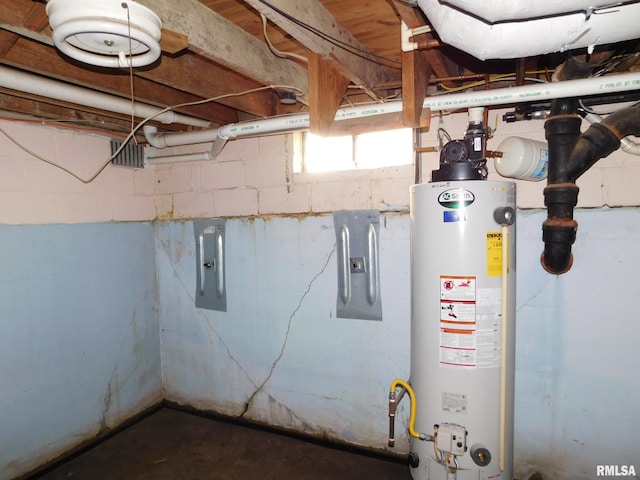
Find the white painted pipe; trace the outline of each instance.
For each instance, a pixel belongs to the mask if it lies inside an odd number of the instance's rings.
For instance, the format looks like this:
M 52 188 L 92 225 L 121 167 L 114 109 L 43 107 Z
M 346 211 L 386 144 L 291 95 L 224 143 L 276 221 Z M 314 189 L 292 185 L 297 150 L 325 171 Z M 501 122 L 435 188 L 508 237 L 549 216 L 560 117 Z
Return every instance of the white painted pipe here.
M 184 154 L 180 154 L 161 156 L 145 157 L 145 165 L 157 165 L 180 162 L 201 161 L 211 161 L 215 159 L 215 157 L 212 157 L 210 151 L 201 152 Z
M 0 66 L 0 86 L 14 90 L 90 107 L 127 115 L 133 115 L 140 118 L 154 117 L 154 119 L 163 123 L 175 123 L 203 128 L 211 127 L 211 122 L 169 111 L 165 112 L 163 108 L 137 102 L 132 105 L 131 101 L 127 99 L 50 79 L 41 77 L 4 66 Z
M 508 330 L 509 296 L 508 288 L 509 262 L 509 225 L 505 223 L 501 226 L 502 256 L 502 269 L 501 290 L 502 294 L 501 307 L 501 368 L 500 391 L 500 423 L 499 446 L 499 463 L 501 472 L 505 471 L 506 440 L 508 424 L 506 412 L 507 408 L 507 353 L 509 334 Z
M 541 83 L 507 88 L 448 94 L 440 96 L 426 97 L 422 107 L 434 110 L 451 110 L 481 106 L 493 106 L 547 100 L 559 98 L 582 97 L 594 95 L 640 90 L 640 72 L 635 72 L 616 75 L 595 77 L 557 82 Z
M 619 75 L 536 84 L 515 87 L 450 94 L 428 97 L 423 101 L 423 107 L 436 111 L 443 110 L 453 110 L 547 100 L 556 98 L 577 97 L 628 91 L 640 89 L 640 73 L 628 73 Z M 165 133 L 153 133 L 146 139 L 157 148 L 213 142 L 217 137 L 228 139 L 305 130 L 309 128 L 309 113 L 301 113 L 228 125 L 215 129 L 187 132 Z M 363 118 L 402 111 L 402 101 L 339 108 L 333 121 Z
M 228 141 L 228 137 L 221 137 L 218 129 L 202 130 L 195 133 L 207 133 L 204 137 L 213 142 L 212 148 L 208 151 L 195 153 L 148 157 L 144 160 L 148 164 L 160 164 L 177 162 L 196 161 L 207 161 L 214 160 L 224 147 Z M 168 137 L 158 133 L 156 126 L 144 125 L 143 130 L 145 137 L 151 146 L 155 148 L 164 148 L 173 145 L 167 144 L 166 139 L 170 140 L 175 137 Z
M 180 132 L 180 135 L 171 135 L 163 133 L 158 133 L 156 127 L 149 125 L 143 125 L 143 132 L 148 143 L 155 148 L 165 148 L 169 147 L 214 142 L 218 137 L 219 129 L 215 128 L 211 129 L 200 130 Z

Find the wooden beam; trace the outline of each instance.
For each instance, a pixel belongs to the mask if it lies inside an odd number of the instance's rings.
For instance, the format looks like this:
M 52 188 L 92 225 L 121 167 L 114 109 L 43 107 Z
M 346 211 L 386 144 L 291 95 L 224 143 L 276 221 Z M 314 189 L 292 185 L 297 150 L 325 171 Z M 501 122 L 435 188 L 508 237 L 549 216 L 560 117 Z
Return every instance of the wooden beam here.
M 349 80 L 334 68 L 334 62 L 328 62 L 315 53 L 310 52 L 309 57 L 309 112 L 310 128 L 313 133 L 324 135 L 328 133 L 333 121 L 338 108 L 340 105 L 349 85 Z
M 194 54 L 173 57 L 165 56 L 151 69 L 136 69 L 134 75 L 181 90 L 190 92 L 205 98 L 210 98 L 229 93 L 229 86 L 232 85 L 237 92 L 256 88 L 263 85 L 235 72 L 215 64 Z M 216 102 L 255 116 L 270 116 L 276 113 L 276 105 L 273 92 L 264 92 L 246 96 L 228 97 Z M 4 57 L 20 36 L 31 39 L 40 44 L 54 46 L 50 36 L 46 36 L 47 42 L 41 41 L 43 35 L 21 27 L 5 25 L 6 29 L 0 29 L 0 58 Z M 163 40 L 169 33 L 168 44 L 163 46 L 163 51 L 179 51 L 188 46 L 186 36 L 163 28 Z M 53 48 L 49 50 L 52 57 L 61 57 Z M 44 51 L 33 43 L 34 47 L 42 51 L 43 61 L 47 62 Z M 104 88 L 107 79 L 103 79 L 97 83 Z M 108 73 L 104 69 L 105 75 L 122 73 L 115 70 Z M 10 21 L 18 21 L 13 16 Z M 76 66 L 79 62 L 72 61 Z
M 429 60 L 428 51 L 411 51 L 402 53 L 402 91 L 403 113 L 403 121 L 406 126 L 411 128 L 428 127 L 430 122 L 430 111 L 423 112 L 423 104 L 427 93 L 427 89 L 432 70 Z
M 4 30 L 0 30 L 0 58 L 4 58 L 19 39 L 18 35 L 8 31 Z
M 395 75 L 391 70 L 381 66 L 373 57 L 367 60 L 367 49 L 343 26 L 336 19 L 318 0 L 306 0 L 302 2 L 295 0 L 269 0 L 270 7 L 266 5 L 260 0 L 243 0 L 277 25 L 311 51 L 324 58 L 330 58 L 335 64 L 335 68 L 356 85 L 374 86 L 382 84 L 393 79 Z M 350 49 L 343 48 L 302 26 L 297 22 L 302 22 L 313 29 L 350 46 Z M 353 51 L 360 52 L 354 55 Z
M 24 18 L 23 25 L 29 29 L 38 32 L 40 32 L 45 29 L 48 25 L 48 17 L 46 12 L 46 8 L 44 4 L 40 3 L 33 2 L 31 7 L 29 11 Z
M 103 111 L 89 107 L 83 107 L 19 92 L 13 91 L 8 89 L 0 88 L 0 110 L 51 122 L 67 122 L 98 130 L 117 133 L 123 135 L 128 134 L 131 130 L 131 119 L 125 115 Z M 158 126 L 164 130 L 177 131 L 184 130 L 183 126 L 175 124 L 169 125 L 151 121 L 150 124 Z M 140 138 L 145 138 L 140 130 L 137 134 Z
M 183 34 L 166 29 L 162 29 L 161 35 L 160 46 L 162 51 L 168 54 L 173 55 L 178 53 L 187 49 L 189 45 L 188 40 L 188 36 Z
M 48 19 L 45 12 L 45 18 L 41 17 L 44 9 L 44 5 L 36 3 L 30 0 L 15 0 L 10 2 L 0 2 L 0 29 L 10 31 L 19 35 L 31 38 L 42 43 L 54 45 L 49 33 L 43 31 L 47 25 L 42 26 L 42 21 L 46 20 L 48 25 Z
M 406 128 L 402 116 L 402 112 L 392 112 L 373 116 L 354 119 L 341 120 L 333 123 L 327 135 L 329 136 L 350 135 L 356 135 L 366 133 L 396 129 Z
M 119 95 L 129 99 L 131 95 L 131 80 L 127 72 L 116 69 L 112 69 L 97 71 L 88 70 L 65 60 L 59 56 L 53 47 L 49 47 L 26 39 L 20 38 L 3 59 L 1 63 L 67 82 L 104 92 Z M 201 97 L 193 95 L 141 78 L 134 78 L 134 93 L 138 101 L 160 106 L 175 105 L 202 99 Z M 225 124 L 237 121 L 237 115 L 234 109 L 215 103 L 179 109 L 180 112 L 208 120 L 216 124 Z
M 149 70 L 138 70 L 135 75 L 161 84 L 192 93 L 203 98 L 212 98 L 226 94 L 256 89 L 262 85 L 239 74 L 214 64 L 210 61 L 195 54 L 191 54 L 175 57 L 163 56 L 162 61 Z M 277 111 L 277 95 L 271 90 L 223 98 L 216 102 L 255 116 L 264 117 L 275 115 Z
M 422 10 L 417 7 L 413 7 L 403 0 L 393 0 L 392 4 L 397 13 L 405 24 L 410 28 L 414 28 L 428 24 Z
M 427 25 L 427 21 L 422 11 L 417 7 L 410 7 L 405 1 L 393 0 L 392 3 L 401 20 L 410 28 L 414 28 Z M 427 49 L 425 55 L 435 75 L 439 77 L 445 77 L 451 75 L 438 51 L 434 49 Z M 426 34 L 424 35 L 430 39 L 434 38 L 432 34 Z
M 263 84 L 288 85 L 306 93 L 308 89 L 307 74 L 306 70 L 295 62 L 274 56 L 265 43 L 249 34 L 196 0 L 138 0 L 139 3 L 152 9 L 161 19 L 165 28 L 188 36 L 190 49 L 213 61 L 240 73 Z

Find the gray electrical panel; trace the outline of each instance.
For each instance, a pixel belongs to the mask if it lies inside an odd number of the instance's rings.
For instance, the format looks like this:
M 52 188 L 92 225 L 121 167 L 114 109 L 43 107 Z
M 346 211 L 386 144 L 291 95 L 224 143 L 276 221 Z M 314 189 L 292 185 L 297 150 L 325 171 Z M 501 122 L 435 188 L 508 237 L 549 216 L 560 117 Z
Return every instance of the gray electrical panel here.
M 380 213 L 375 210 L 359 210 L 357 211 L 342 211 L 334 212 L 334 227 L 336 231 L 338 274 L 337 317 L 376 320 L 382 320 L 382 312 L 379 282 L 378 247 Z
M 195 307 L 221 311 L 227 311 L 225 275 L 225 219 L 194 220 L 194 230 L 196 245 L 196 269 L 197 281 L 195 299 Z

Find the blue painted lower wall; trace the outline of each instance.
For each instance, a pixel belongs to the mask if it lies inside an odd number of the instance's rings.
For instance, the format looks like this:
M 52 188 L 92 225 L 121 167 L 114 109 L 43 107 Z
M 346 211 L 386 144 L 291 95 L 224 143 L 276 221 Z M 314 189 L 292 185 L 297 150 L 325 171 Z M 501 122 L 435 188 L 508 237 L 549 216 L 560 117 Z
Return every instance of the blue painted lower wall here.
M 409 376 L 410 272 L 409 215 L 385 214 L 381 217 L 380 264 L 383 322 L 335 318 L 337 283 L 335 240 L 332 215 L 300 218 L 234 219 L 226 221 L 228 312 L 195 309 L 196 270 L 193 226 L 190 222 L 157 224 L 157 239 L 163 383 L 169 401 L 374 448 L 387 448 L 387 391 L 392 378 Z M 547 478 L 584 480 L 596 477 L 596 467 L 603 464 L 640 465 L 636 442 L 640 428 L 640 385 L 637 374 L 640 318 L 637 272 L 640 268 L 640 210 L 636 209 L 577 210 L 579 228 L 573 269 L 562 277 L 544 273 L 538 261 L 542 252 L 541 227 L 546 211 L 519 211 L 517 223 L 517 339 L 515 445 L 517 475 L 522 478 L 535 469 L 546 474 Z M 408 403 L 403 401 L 396 431 L 406 430 Z M 396 451 L 407 452 L 408 438 L 399 434 Z
M 31 470 L 106 429 L 115 426 L 162 399 L 158 324 L 156 311 L 157 297 L 153 225 L 140 223 L 107 224 L 0 226 L 0 479 L 9 479 Z
M 380 263 L 383 322 L 336 318 L 337 273 L 333 216 L 227 219 L 227 313 L 194 308 L 196 281 L 195 246 L 192 222 L 19 226 L 0 226 L 0 480 L 18 476 L 164 398 L 177 403 L 364 446 L 386 449 L 388 385 L 393 378 L 409 376 L 410 287 L 409 218 L 406 214 L 382 214 L 380 229 Z M 540 268 L 542 211 L 519 211 L 517 222 L 517 337 L 515 444 L 517 476 L 522 477 L 535 469 L 559 480 L 594 479 L 598 465 L 633 465 L 640 471 L 640 458 L 636 444 L 640 427 L 640 384 L 637 373 L 640 321 L 637 273 L 640 268 L 640 209 L 577 210 L 579 226 L 573 270 L 556 278 Z M 404 401 L 399 412 L 397 452 L 407 452 L 406 424 L 408 404 Z

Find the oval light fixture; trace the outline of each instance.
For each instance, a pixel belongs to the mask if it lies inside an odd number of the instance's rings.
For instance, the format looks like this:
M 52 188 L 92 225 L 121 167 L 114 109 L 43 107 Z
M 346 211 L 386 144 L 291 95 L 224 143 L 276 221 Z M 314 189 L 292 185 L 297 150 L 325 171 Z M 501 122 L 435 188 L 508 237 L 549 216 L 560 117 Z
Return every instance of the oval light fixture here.
M 159 43 L 161 36 L 162 23 L 159 17 L 149 9 L 131 0 L 48 0 L 46 10 L 53 33 L 52 35 L 55 46 L 64 54 L 81 62 L 96 66 L 114 68 L 139 67 L 151 64 L 159 58 L 161 51 Z

